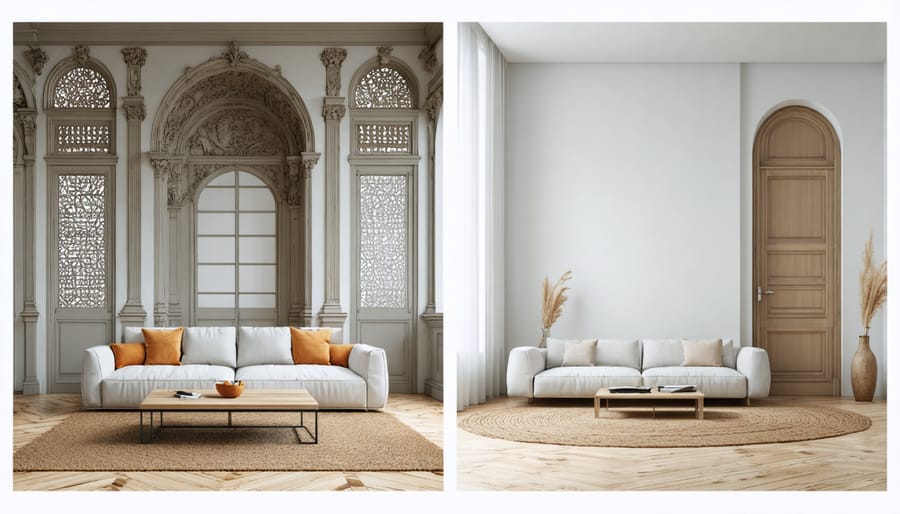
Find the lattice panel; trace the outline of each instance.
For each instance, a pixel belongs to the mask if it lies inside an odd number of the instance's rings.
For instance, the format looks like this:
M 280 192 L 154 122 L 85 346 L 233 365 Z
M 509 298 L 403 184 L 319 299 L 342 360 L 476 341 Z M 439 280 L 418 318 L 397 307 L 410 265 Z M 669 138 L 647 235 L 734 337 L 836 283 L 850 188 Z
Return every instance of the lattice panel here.
M 408 82 L 399 71 L 391 67 L 383 66 L 371 70 L 358 82 L 354 94 L 354 107 L 359 108 L 390 109 L 412 108 L 412 93 Z
M 58 184 L 58 306 L 65 308 L 102 308 L 106 306 L 106 282 L 107 278 L 106 259 L 105 177 L 101 175 L 60 175 Z
M 53 107 L 60 108 L 95 109 L 109 109 L 111 104 L 111 95 L 109 85 L 101 74 L 89 68 L 78 67 L 69 71 L 61 77 L 57 83 L 53 93 Z
M 408 181 L 405 175 L 359 176 L 359 229 L 360 233 L 359 260 L 360 308 L 407 308 L 408 244 Z
M 64 153 L 105 153 L 110 151 L 110 125 L 103 123 L 96 124 L 81 124 L 59 125 L 56 129 L 56 151 Z
M 370 124 L 359 124 L 357 129 L 358 147 L 360 153 L 404 153 L 408 154 L 412 152 L 410 138 L 410 125 Z

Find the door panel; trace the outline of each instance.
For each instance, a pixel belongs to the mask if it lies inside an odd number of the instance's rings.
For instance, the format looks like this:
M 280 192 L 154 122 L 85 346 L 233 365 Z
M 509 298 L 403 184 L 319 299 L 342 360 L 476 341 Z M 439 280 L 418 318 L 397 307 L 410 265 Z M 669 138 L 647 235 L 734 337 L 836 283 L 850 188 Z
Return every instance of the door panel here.
M 354 196 L 353 309 L 351 323 L 351 336 L 354 340 L 383 348 L 387 357 L 391 392 L 416 392 L 415 372 L 416 354 L 414 334 L 416 320 L 415 309 L 415 235 L 412 166 L 376 166 L 360 166 L 355 169 Z
M 754 344 L 768 350 L 772 369 L 772 394 L 799 395 L 840 395 L 840 342 L 835 336 L 840 333 L 840 241 L 839 148 L 835 134 L 829 123 L 816 112 L 803 107 L 787 107 L 772 114 L 759 129 L 754 147 Z

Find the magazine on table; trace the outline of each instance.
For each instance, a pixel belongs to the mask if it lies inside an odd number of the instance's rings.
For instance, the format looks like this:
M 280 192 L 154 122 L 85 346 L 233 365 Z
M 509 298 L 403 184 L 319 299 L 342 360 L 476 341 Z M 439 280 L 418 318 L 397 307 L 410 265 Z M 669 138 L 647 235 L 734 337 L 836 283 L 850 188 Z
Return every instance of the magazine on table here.
M 195 392 L 183 391 L 180 390 L 175 392 L 175 397 L 182 399 L 199 399 L 203 394 L 199 392 Z
M 651 387 L 633 386 L 615 386 L 607 388 L 610 393 L 650 393 L 652 388 Z
M 693 385 L 658 385 L 658 391 L 661 392 L 677 393 L 684 392 L 696 392 L 696 387 Z

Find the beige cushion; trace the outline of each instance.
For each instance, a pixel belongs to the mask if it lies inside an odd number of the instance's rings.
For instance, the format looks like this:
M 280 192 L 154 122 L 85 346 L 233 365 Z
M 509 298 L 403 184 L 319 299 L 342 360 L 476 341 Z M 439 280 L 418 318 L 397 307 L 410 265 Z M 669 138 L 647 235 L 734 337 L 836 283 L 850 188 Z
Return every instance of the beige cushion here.
M 722 352 L 723 344 L 721 339 L 707 340 L 693 340 L 683 339 L 682 344 L 684 356 L 684 360 L 681 365 L 684 366 L 722 366 Z
M 594 364 L 597 339 L 590 340 L 574 340 L 566 341 L 564 351 L 562 366 L 593 366 Z

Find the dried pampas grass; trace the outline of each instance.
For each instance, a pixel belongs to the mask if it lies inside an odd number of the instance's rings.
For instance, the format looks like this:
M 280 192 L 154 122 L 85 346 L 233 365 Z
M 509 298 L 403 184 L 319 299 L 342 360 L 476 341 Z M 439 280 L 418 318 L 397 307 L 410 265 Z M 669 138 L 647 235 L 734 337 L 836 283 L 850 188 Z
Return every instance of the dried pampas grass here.
M 877 311 L 886 301 L 887 289 L 887 265 L 886 261 L 876 268 L 873 262 L 873 236 L 871 232 L 864 251 L 863 267 L 860 276 L 860 295 L 861 317 L 865 331 L 864 335 L 868 336 L 871 321 Z
M 570 289 L 564 285 L 571 277 L 573 272 L 567 271 L 551 286 L 547 276 L 543 280 L 542 286 L 543 292 L 542 319 L 542 325 L 545 330 L 550 329 L 560 316 L 562 311 L 562 307 L 568 298 L 564 293 Z

